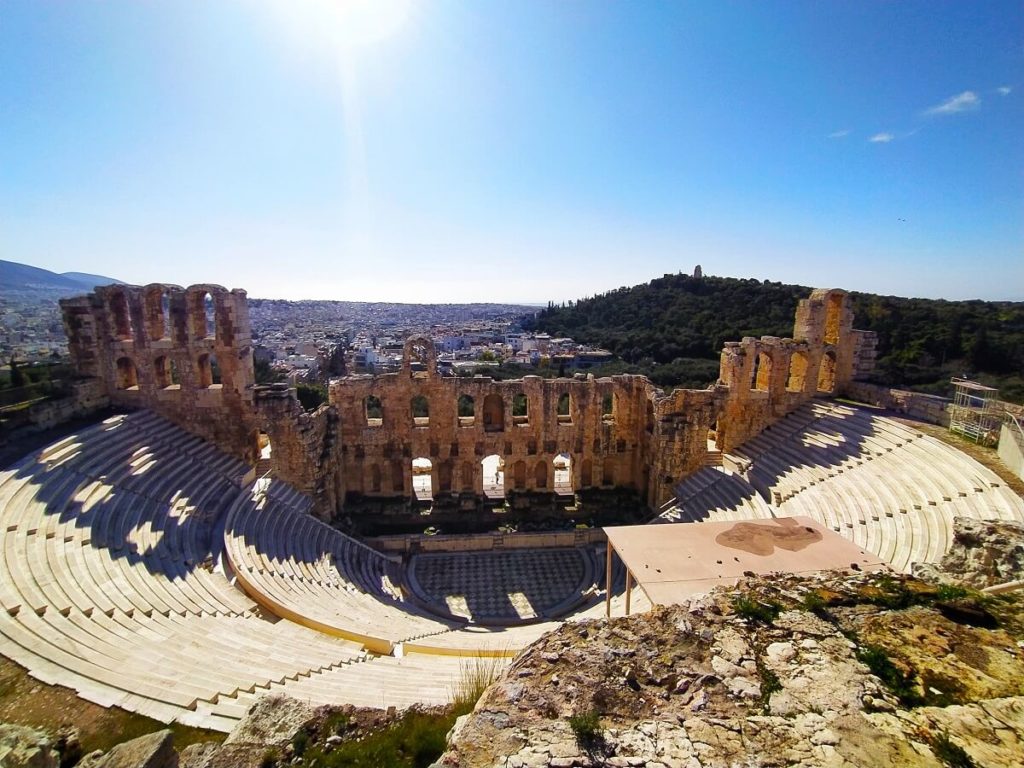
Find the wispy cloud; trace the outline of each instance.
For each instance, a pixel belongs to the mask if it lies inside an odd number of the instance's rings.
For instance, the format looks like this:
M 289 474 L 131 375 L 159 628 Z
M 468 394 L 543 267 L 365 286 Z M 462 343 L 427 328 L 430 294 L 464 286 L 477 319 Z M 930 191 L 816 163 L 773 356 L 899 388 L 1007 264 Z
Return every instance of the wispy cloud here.
M 847 136 L 851 133 L 851 129 L 841 129 L 828 134 L 828 139 L 836 139 L 843 138 Z
M 872 143 L 886 143 L 891 142 L 895 138 L 894 134 L 887 132 L 879 132 L 870 137 L 868 141 Z
M 943 115 L 960 113 L 977 109 L 981 103 L 981 99 L 974 91 L 966 91 L 951 97 L 942 103 L 926 110 L 924 114 L 931 115 Z
M 997 88 L 996 90 L 1000 95 L 1005 96 L 1010 94 L 1013 90 L 1012 86 L 1005 85 Z

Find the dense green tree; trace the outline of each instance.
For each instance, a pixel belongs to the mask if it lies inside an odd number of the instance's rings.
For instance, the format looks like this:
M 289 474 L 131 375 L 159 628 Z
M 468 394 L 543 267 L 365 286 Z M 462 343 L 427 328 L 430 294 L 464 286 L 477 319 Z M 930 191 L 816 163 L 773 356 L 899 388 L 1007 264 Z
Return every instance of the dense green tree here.
M 617 355 L 627 371 L 647 374 L 660 386 L 703 387 L 716 381 L 718 356 L 725 341 L 765 335 L 792 336 L 795 306 L 811 292 L 807 287 L 747 279 L 705 277 L 698 279 L 678 274 L 561 305 L 550 304 L 526 325 L 530 328 L 605 347 Z M 982 381 L 999 387 L 1004 398 L 1020 402 L 1024 393 L 1024 303 L 914 299 L 853 292 L 851 297 L 856 327 L 878 333 L 878 362 L 873 381 L 890 386 L 903 386 L 939 394 L 949 394 L 949 377 L 969 372 Z
M 320 385 L 313 385 L 302 383 L 298 383 L 296 389 L 297 396 L 304 409 L 308 412 L 313 411 L 328 400 L 326 388 Z

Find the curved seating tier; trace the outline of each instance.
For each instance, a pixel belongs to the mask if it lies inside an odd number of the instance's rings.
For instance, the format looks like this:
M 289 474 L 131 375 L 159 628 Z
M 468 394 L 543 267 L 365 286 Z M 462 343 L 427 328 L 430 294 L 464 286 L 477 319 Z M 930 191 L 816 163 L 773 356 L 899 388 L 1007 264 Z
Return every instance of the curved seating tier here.
M 220 528 L 230 507 L 249 494 L 238 486 L 247 467 L 149 412 L 108 419 L 39 451 L 0 473 L 0 651 L 41 681 L 70 687 L 85 699 L 106 706 L 118 706 L 164 721 L 229 731 L 257 696 L 280 690 L 319 702 L 404 706 L 415 701 L 439 703 L 450 699 L 452 671 L 459 660 L 375 658 L 360 643 L 320 633 L 270 614 L 228 581 L 218 562 L 223 544 Z M 387 574 L 367 568 L 360 583 L 387 589 Z M 281 487 L 272 494 L 282 504 L 303 504 L 303 499 Z
M 676 489 L 675 502 L 659 514 L 653 523 L 665 523 L 767 519 L 772 517 L 772 509 L 745 479 L 727 470 L 717 467 L 706 467 L 687 477 Z
M 225 552 L 240 584 L 251 597 L 278 615 L 317 630 L 360 642 L 374 652 L 389 654 L 404 640 L 447 631 L 462 623 L 442 620 L 401 599 L 401 594 L 392 586 L 400 582 L 398 565 L 376 551 L 329 526 L 278 501 L 272 494 L 241 496 L 228 515 L 224 534 Z
M 568 620 L 603 617 L 604 549 L 526 557 L 539 563 L 553 559 L 536 579 L 563 567 L 562 582 L 541 599 L 523 587 L 524 603 L 508 600 L 519 617 L 536 622 L 494 628 L 431 612 L 458 591 L 455 584 L 427 588 L 428 558 L 414 560 L 410 578 L 400 564 L 306 515 L 310 500 L 276 480 L 263 480 L 255 493 L 240 486 L 247 467 L 149 412 L 113 418 L 59 441 L 0 474 L 0 652 L 26 667 L 38 680 L 70 686 L 92 702 L 120 706 L 163 720 L 228 731 L 257 696 L 276 690 L 320 703 L 399 706 L 447 701 L 469 657 L 508 657 L 560 623 L 553 618 L 568 612 Z M 866 409 L 815 401 L 744 445 L 725 464 L 739 473 L 708 467 L 681 484 L 679 501 L 667 520 L 735 519 L 807 514 L 904 571 L 914 562 L 938 560 L 949 546 L 954 515 L 1024 521 L 1024 502 L 987 469 L 955 449 Z M 631 607 L 639 612 L 651 606 L 642 592 L 634 587 Z M 625 581 L 621 562 L 614 563 L 614 585 Z M 624 594 L 613 597 L 613 612 L 622 614 Z
M 816 400 L 739 447 L 728 459 L 761 494 L 772 500 L 776 516 L 806 515 L 819 521 L 890 563 L 896 570 L 909 572 L 914 562 L 935 562 L 943 556 L 952 541 L 952 523 L 954 516 L 1024 521 L 1024 501 L 990 470 L 957 449 L 866 408 Z
M 600 573 L 592 549 L 554 548 L 477 552 L 420 554 L 411 558 L 406 574 L 406 583 L 415 596 L 433 613 L 464 618 L 480 624 L 506 624 L 558 617 L 585 600 L 588 594 L 596 591 Z
M 572 619 L 597 606 L 603 610 L 603 596 L 598 594 L 604 574 L 604 554 L 574 550 L 536 550 L 516 552 L 425 555 L 413 559 L 411 568 L 407 568 L 335 529 L 278 501 L 274 494 L 256 491 L 252 496 L 241 496 L 228 515 L 224 536 L 226 554 L 240 584 L 251 597 L 273 613 L 300 624 L 359 643 L 374 653 L 389 654 L 399 651 L 472 656 L 511 656 L 560 623 L 552 618 L 574 611 Z M 474 574 L 498 567 L 492 559 L 519 561 L 522 572 L 535 569 L 530 582 L 508 582 L 508 571 L 502 577 L 475 584 Z M 468 603 L 490 601 L 497 607 L 471 617 L 480 622 L 467 627 L 468 615 L 459 615 L 440 593 L 469 595 Z M 461 569 L 449 572 L 452 578 L 465 577 L 462 584 L 419 581 L 421 575 L 429 575 L 441 563 L 461 563 Z M 574 562 L 578 571 L 554 590 L 539 583 L 554 576 L 558 565 L 569 566 Z M 524 619 L 551 619 L 518 627 Z M 618 568 L 613 583 L 624 582 L 624 573 Z M 529 593 L 520 598 L 514 594 L 523 588 Z M 498 609 L 499 603 L 509 609 L 504 613 Z M 515 613 L 517 608 L 530 616 Z

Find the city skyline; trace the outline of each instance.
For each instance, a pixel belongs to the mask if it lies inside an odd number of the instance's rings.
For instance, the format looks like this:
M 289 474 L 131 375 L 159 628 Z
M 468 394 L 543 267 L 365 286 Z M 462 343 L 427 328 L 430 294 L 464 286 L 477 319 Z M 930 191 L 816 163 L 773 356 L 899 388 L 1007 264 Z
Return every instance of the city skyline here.
M 715 4 L 461 4 L 452 2 L 239 0 L 210 6 L 196 3 L 5 4 L 0 36 L 0 258 L 53 270 L 92 272 L 131 282 L 219 283 L 256 297 L 417 303 L 500 302 L 534 304 L 575 299 L 702 266 L 704 273 L 929 298 L 1024 300 L 1024 144 L 1021 140 L 1024 9 L 1015 3 Z

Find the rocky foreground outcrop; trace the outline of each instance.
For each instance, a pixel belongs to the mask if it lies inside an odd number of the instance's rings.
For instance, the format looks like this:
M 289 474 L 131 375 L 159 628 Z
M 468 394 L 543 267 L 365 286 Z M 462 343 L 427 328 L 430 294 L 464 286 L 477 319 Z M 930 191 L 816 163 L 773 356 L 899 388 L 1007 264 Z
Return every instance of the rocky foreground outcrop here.
M 937 564 L 914 564 L 914 574 L 927 580 L 961 584 L 978 588 L 990 587 L 1024 578 L 1024 524 L 1008 521 L 982 521 L 969 518 L 959 517 L 954 519 L 954 537 L 950 549 Z
M 883 573 L 835 572 L 808 578 L 784 574 L 746 580 L 733 589 L 720 589 L 683 605 L 610 621 L 565 624 L 524 651 L 452 730 L 446 751 L 435 766 L 464 767 L 683 766 L 687 768 L 792 766 L 850 768 L 892 766 L 966 768 L 1024 766 L 1024 590 L 984 594 L 974 589 L 1020 580 L 1024 559 L 1024 525 L 957 519 L 953 547 L 940 564 L 917 570 L 926 580 Z M 419 766 L 442 749 L 442 734 L 456 714 L 449 710 L 413 713 L 309 705 L 279 696 L 260 700 L 223 744 L 200 743 L 175 752 L 167 730 L 82 758 L 82 767 L 219 768 L 350 764 L 345 745 L 366 744 L 359 765 L 383 756 L 368 741 L 419 714 L 429 739 L 389 746 Z M 45 768 L 72 764 L 80 753 L 76 735 L 68 730 L 52 738 L 34 729 L 0 724 L 0 765 Z
M 686 766 L 693 768 L 716 766 L 1024 766 L 1024 602 L 1015 595 L 989 596 L 886 574 L 832 574 L 811 579 L 788 576 L 750 579 L 734 590 L 719 590 L 686 606 L 657 609 L 645 615 L 561 627 L 527 650 L 457 726 L 440 766 Z

